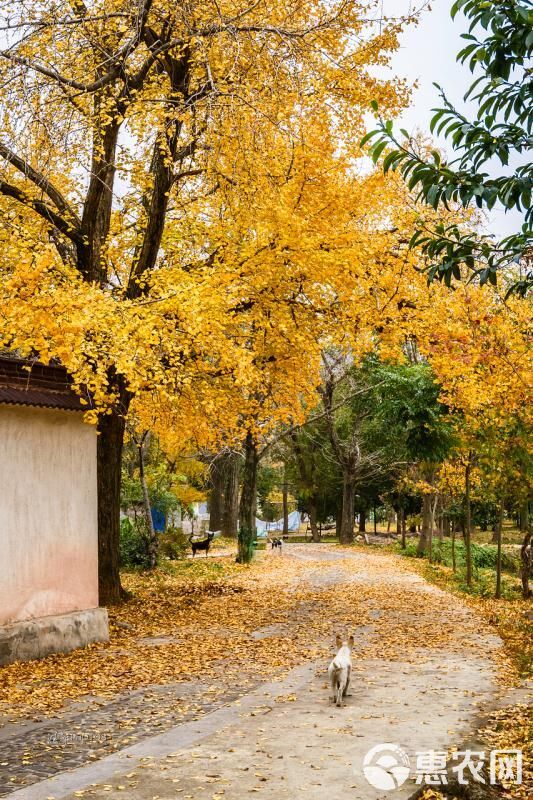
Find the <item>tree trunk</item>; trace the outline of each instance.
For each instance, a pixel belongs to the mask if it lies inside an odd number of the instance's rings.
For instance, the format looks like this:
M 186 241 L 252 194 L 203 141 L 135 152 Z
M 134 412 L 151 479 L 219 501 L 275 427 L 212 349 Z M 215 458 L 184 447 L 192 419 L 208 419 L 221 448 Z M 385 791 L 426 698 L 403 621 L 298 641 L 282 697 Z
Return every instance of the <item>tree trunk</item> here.
M 283 536 L 288 536 L 289 530 L 288 515 L 289 517 L 288 506 L 288 490 L 287 483 L 284 481 L 282 488 L 283 519 Z
M 491 543 L 496 544 L 497 544 L 499 535 L 498 532 L 498 524 L 499 523 L 495 522 L 492 529 L 492 534 Z
M 309 520 L 310 524 L 312 541 L 315 542 L 320 542 L 320 535 L 317 523 L 317 499 L 316 495 L 310 495 L 308 502 Z
M 529 501 L 525 500 L 522 504 L 520 510 L 519 519 L 520 531 L 524 533 L 528 531 L 529 523 Z
M 239 500 L 239 486 L 240 454 L 232 452 L 227 459 L 226 474 L 225 476 L 226 480 L 224 490 L 224 509 L 222 523 L 222 531 L 223 535 L 231 538 L 237 538 L 238 532 Z
M 430 513 L 429 536 L 429 562 L 433 564 L 433 540 L 435 520 L 438 500 L 438 495 L 432 497 L 430 508 Z
M 406 517 L 405 508 L 401 507 L 401 524 L 402 544 L 402 548 L 405 549 L 406 547 Z
M 362 508 L 359 512 L 359 522 L 358 529 L 359 533 L 365 533 L 366 531 L 366 509 Z
M 257 481 L 257 471 L 258 461 L 256 444 L 252 433 L 248 432 L 245 443 L 245 458 L 242 489 L 239 512 L 238 554 L 237 563 L 249 564 L 252 559 L 256 532 L 255 525 L 255 516 Z
M 502 533 L 504 514 L 504 504 L 502 500 L 499 512 L 499 517 L 497 529 L 497 551 L 496 574 L 496 579 L 495 596 L 498 600 L 501 596 L 501 568 L 502 546 Z
M 452 523 L 451 537 L 452 551 L 452 565 L 453 573 L 456 574 L 456 552 L 455 548 L 456 540 L 456 526 L 455 519 Z
M 445 528 L 444 523 L 444 518 L 443 499 L 439 497 L 437 508 L 437 521 L 437 535 L 440 543 L 442 543 L 444 539 Z
M 353 480 L 350 475 L 345 473 L 343 483 L 343 496 L 342 513 L 339 538 L 341 543 L 348 544 L 354 542 L 354 532 L 353 532 L 355 512 L 355 485 Z
M 214 532 L 221 530 L 224 511 L 224 504 L 225 500 L 224 493 L 226 478 L 226 458 L 220 455 L 211 462 L 209 470 L 210 483 L 209 500 L 209 530 Z
M 109 120 L 101 135 L 95 133 L 89 183 L 83 210 L 81 231 L 82 237 L 77 249 L 77 266 L 85 281 L 89 283 L 97 282 L 102 287 L 107 281 L 107 259 L 103 254 L 109 230 L 112 212 L 113 191 L 116 167 L 115 161 L 117 145 L 120 129 L 120 122 Z M 99 117 L 105 104 L 104 98 L 99 93 L 95 96 L 95 111 Z
M 396 514 L 396 533 L 398 537 L 400 537 L 402 533 L 402 511 L 401 507 L 398 507 Z
M 417 548 L 417 556 L 424 556 L 429 546 L 430 534 L 431 508 L 431 494 L 424 494 L 422 504 L 422 527 Z
M 147 437 L 147 433 L 145 433 L 138 448 L 139 460 L 139 476 L 143 498 L 143 504 L 145 521 L 148 535 L 148 545 L 150 562 L 150 566 L 153 570 L 157 564 L 158 542 L 157 535 L 154 528 L 148 489 L 145 473 L 144 452 L 144 448 Z
M 374 502 L 373 509 L 373 523 L 374 533 L 376 536 L 377 532 L 377 517 L 376 506 Z
M 472 583 L 472 563 L 471 540 L 471 502 L 470 493 L 471 463 L 470 456 L 465 472 L 465 525 L 464 534 L 466 553 L 466 581 L 468 586 L 471 587 Z
M 529 587 L 529 580 L 533 559 L 531 541 L 532 535 L 531 531 L 528 531 L 523 541 L 521 548 L 521 576 L 523 591 L 523 595 L 524 599 L 528 599 L 531 595 L 531 591 Z
M 125 416 L 117 410 L 101 416 L 98 425 L 97 452 L 98 521 L 99 601 L 102 606 L 121 602 L 125 595 L 120 582 L 119 563 L 120 517 L 121 463 L 125 426 Z

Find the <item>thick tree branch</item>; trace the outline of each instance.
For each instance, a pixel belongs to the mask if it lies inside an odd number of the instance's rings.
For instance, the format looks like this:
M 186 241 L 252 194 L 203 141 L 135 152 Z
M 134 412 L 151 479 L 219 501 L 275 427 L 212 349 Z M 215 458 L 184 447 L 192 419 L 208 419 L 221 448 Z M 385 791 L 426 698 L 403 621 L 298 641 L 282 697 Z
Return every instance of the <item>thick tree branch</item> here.
M 52 201 L 60 212 L 71 218 L 74 224 L 78 229 L 81 223 L 76 213 L 56 187 L 44 176 L 4 144 L 0 141 L 0 155 L 46 194 Z
M 24 192 L 23 190 L 4 181 L 0 181 L 0 193 L 5 196 L 13 198 L 23 205 L 33 210 L 46 221 L 54 226 L 58 231 L 66 236 L 72 241 L 77 244 L 81 244 L 80 232 L 73 227 L 70 222 L 66 220 L 43 201 L 32 197 Z
M 173 115 L 165 130 L 159 132 L 155 139 L 150 170 L 152 181 L 152 189 L 142 200 L 146 213 L 146 223 L 141 244 L 134 255 L 133 264 L 128 284 L 127 297 L 134 300 L 145 292 L 138 280 L 155 266 L 164 230 L 170 192 L 175 181 L 174 166 L 188 156 L 193 154 L 197 143 L 197 138 L 180 148 L 179 146 L 183 123 L 174 117 L 175 108 L 180 99 L 187 106 L 188 101 L 191 75 L 190 68 L 190 51 L 186 49 L 178 61 L 168 56 L 164 63 L 171 82 L 171 93 L 167 100 L 168 109 Z

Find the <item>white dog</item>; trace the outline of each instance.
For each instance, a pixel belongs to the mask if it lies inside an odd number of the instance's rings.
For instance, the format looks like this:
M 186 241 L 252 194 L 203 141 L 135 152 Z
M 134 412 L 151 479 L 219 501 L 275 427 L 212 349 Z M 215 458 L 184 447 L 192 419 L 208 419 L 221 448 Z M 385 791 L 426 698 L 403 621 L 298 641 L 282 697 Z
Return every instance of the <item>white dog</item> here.
M 337 654 L 329 666 L 328 673 L 333 696 L 333 700 L 339 708 L 343 705 L 342 700 L 346 696 L 350 682 L 352 662 L 351 661 L 351 650 L 354 644 L 354 637 L 351 635 L 347 641 L 343 641 L 338 634 L 336 638 L 336 643 L 338 650 Z

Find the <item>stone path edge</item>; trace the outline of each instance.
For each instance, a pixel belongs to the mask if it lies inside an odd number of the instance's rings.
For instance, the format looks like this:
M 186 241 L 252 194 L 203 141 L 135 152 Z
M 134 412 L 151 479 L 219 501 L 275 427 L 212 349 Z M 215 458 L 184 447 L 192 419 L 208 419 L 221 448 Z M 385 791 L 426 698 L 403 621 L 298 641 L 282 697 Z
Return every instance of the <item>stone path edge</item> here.
M 44 800 L 47 796 L 59 800 L 75 792 L 86 788 L 93 783 L 106 783 L 127 771 L 133 770 L 145 758 L 162 758 L 184 748 L 189 747 L 218 730 L 222 730 L 238 720 L 240 715 L 288 691 L 296 691 L 307 683 L 316 669 L 316 663 L 308 663 L 292 669 L 283 680 L 267 683 L 231 703 L 204 715 L 200 719 L 180 724 L 161 734 L 153 736 L 99 760 L 73 770 L 61 773 L 10 793 L 6 797 L 10 800 Z

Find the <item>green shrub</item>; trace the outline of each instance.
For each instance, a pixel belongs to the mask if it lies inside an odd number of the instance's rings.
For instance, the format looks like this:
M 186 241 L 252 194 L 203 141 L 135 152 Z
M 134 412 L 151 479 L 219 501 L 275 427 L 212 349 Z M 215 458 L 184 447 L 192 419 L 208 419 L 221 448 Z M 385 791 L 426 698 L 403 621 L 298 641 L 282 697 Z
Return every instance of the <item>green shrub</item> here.
M 181 528 L 169 527 L 166 531 L 160 534 L 159 539 L 159 553 L 161 557 L 165 557 L 174 560 L 183 559 L 190 548 L 190 543 L 188 538 Z
M 148 544 L 148 539 L 144 522 L 139 520 L 133 521 L 128 518 L 121 519 L 120 530 L 120 541 L 119 545 L 120 565 L 127 568 L 135 567 L 148 568 L 150 564 Z
M 513 553 L 503 550 L 502 553 L 502 570 L 510 573 L 515 575 L 519 575 L 521 571 L 522 566 L 520 557 L 519 552 Z
M 478 569 L 496 569 L 497 559 L 497 551 L 496 547 L 484 547 L 476 544 L 472 544 L 472 559 L 474 567 Z M 464 545 L 462 545 L 464 550 Z
M 495 545 L 480 545 L 472 543 L 471 547 L 472 557 L 472 564 L 475 570 L 484 569 L 496 570 L 497 556 L 497 549 Z M 434 563 L 453 567 L 452 548 L 452 542 L 448 540 L 441 541 L 437 540 L 433 542 L 432 554 Z M 519 574 L 520 566 L 520 560 L 518 556 L 503 550 L 502 555 L 502 571 L 515 575 Z M 455 557 L 457 567 L 464 567 L 466 563 L 466 547 L 462 539 L 455 542 Z M 417 557 L 417 543 L 409 541 L 402 553 L 410 557 Z
M 401 545 L 399 545 L 402 554 L 413 558 L 418 557 L 417 550 L 417 542 L 413 540 L 407 540 L 405 548 L 401 548 Z

